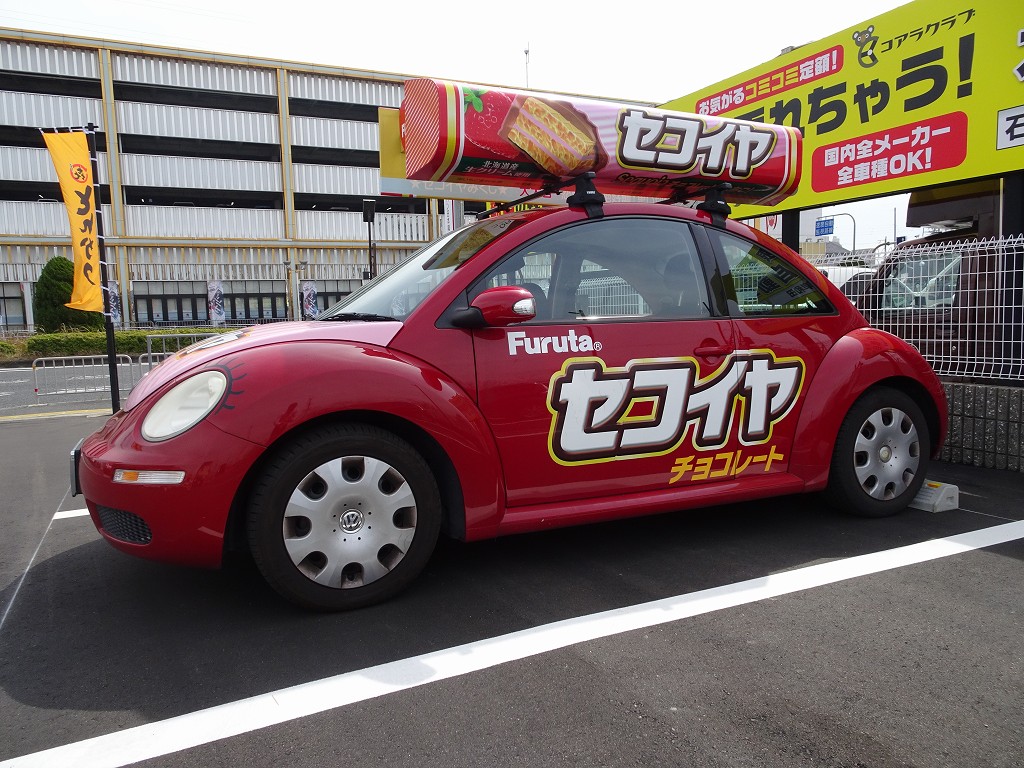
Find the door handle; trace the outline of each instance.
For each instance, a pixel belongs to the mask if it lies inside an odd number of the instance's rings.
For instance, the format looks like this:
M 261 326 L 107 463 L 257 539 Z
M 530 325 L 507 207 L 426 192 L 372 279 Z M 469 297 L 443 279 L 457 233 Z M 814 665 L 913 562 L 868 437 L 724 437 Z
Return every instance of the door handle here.
M 706 357 L 721 357 L 725 356 L 729 353 L 730 349 L 729 347 L 722 345 L 708 345 L 695 348 L 694 353 L 699 356 Z

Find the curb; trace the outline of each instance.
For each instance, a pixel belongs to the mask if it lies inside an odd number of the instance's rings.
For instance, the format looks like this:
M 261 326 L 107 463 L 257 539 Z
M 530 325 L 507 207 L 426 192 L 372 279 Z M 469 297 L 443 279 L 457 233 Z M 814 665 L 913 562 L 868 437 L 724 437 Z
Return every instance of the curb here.
M 79 416 L 88 416 L 111 415 L 109 407 L 101 409 L 83 409 L 64 411 L 37 413 L 4 415 L 0 417 L 0 424 L 43 419 L 48 419 Z

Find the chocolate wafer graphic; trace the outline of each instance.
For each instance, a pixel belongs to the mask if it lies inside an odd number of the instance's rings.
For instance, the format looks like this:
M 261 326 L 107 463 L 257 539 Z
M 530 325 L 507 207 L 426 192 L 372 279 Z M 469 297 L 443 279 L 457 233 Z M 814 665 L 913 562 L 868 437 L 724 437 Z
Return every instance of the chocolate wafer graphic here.
M 568 104 L 551 100 L 544 100 L 531 96 L 521 96 L 516 99 L 503 125 L 503 135 L 528 155 L 549 174 L 560 177 L 574 176 L 600 168 L 606 160 L 597 137 L 597 131 L 587 118 Z

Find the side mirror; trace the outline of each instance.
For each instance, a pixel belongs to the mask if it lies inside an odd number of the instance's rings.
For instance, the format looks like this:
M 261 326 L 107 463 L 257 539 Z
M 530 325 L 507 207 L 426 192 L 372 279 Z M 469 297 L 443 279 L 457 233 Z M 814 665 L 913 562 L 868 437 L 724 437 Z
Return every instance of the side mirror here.
M 504 327 L 533 319 L 536 315 L 536 302 L 530 291 L 520 286 L 500 286 L 485 290 L 472 301 L 469 308 L 458 311 L 453 318 L 453 325 L 464 328 Z

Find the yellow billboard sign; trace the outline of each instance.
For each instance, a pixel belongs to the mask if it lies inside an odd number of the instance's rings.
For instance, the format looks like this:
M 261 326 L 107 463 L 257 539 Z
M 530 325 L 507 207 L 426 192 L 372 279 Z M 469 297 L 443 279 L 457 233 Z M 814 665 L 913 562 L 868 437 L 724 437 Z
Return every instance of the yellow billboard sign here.
M 712 116 L 718 115 L 798 127 L 804 132 L 802 178 L 798 192 L 775 207 L 737 206 L 736 215 L 745 216 L 820 206 L 1024 169 L 1024 4 L 995 0 L 916 0 L 828 38 L 796 48 L 763 65 L 666 104 L 663 108 Z

